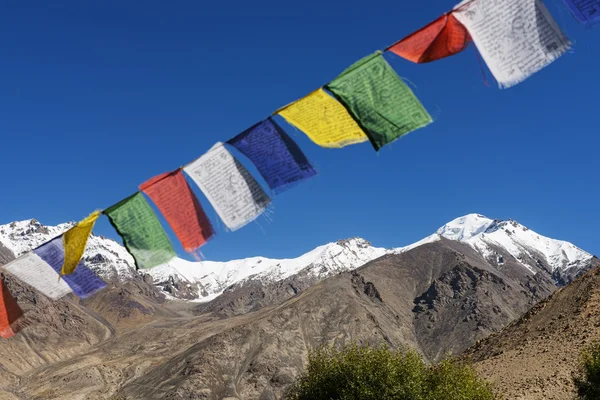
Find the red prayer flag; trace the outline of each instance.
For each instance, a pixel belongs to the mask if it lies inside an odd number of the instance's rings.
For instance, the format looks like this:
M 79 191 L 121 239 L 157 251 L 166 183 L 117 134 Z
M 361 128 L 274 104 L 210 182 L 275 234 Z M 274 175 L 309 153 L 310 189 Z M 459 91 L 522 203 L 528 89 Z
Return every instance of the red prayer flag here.
M 0 337 L 5 338 L 9 338 L 15 335 L 15 331 L 12 329 L 11 325 L 19 319 L 24 314 L 4 283 L 0 279 Z
M 213 228 L 196 197 L 189 186 L 181 170 L 179 169 L 172 172 L 161 174 L 140 185 L 140 189 L 149 196 L 161 212 L 181 242 L 185 251 L 191 252 L 203 245 L 214 233 Z
M 416 63 L 424 63 L 433 61 L 456 54 L 465 49 L 472 40 L 466 28 L 450 13 L 448 13 L 422 28 L 406 37 L 390 47 L 389 50 L 401 57 Z

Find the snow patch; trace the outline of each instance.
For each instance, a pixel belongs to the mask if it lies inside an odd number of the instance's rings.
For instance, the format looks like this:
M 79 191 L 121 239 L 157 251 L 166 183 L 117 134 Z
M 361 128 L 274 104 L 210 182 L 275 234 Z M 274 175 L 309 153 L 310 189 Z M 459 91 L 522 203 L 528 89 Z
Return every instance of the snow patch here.
M 468 214 L 468 215 L 458 218 L 446 224 L 437 230 L 437 234 L 445 237 L 451 240 L 463 241 L 481 234 L 486 231 L 490 225 L 492 225 L 494 221 L 480 214 Z
M 199 301 L 209 301 L 221 294 L 224 290 L 233 285 L 249 279 L 260 280 L 264 282 L 276 282 L 292 276 L 304 270 L 308 273 L 320 278 L 357 268 L 374 259 L 381 257 L 387 253 L 386 249 L 374 247 L 360 237 L 324 245 L 296 258 L 288 259 L 271 259 L 263 257 L 255 257 L 225 262 L 202 261 L 194 262 L 176 258 L 168 263 L 149 270 L 148 273 L 153 277 L 156 284 L 168 281 L 169 277 L 175 276 L 190 283 L 198 286 L 198 293 Z

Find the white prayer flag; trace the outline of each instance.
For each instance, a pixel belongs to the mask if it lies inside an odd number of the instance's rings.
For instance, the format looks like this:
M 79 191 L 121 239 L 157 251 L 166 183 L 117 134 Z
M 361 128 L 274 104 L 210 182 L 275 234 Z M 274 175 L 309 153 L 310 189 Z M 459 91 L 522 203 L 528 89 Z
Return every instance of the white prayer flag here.
M 465 0 L 455 7 L 454 15 L 467 29 L 486 63 L 501 87 L 508 88 L 524 80 L 552 62 L 568 50 L 570 43 L 544 5 L 540 0 Z
M 29 252 L 2 267 L 4 269 L 12 275 L 36 289 L 48 297 L 55 300 L 60 298 L 72 292 L 70 288 L 63 278 L 59 280 L 59 274 L 48 264 L 34 252 Z
M 259 184 L 246 169 L 225 147 L 222 143 L 216 143 L 207 153 L 183 168 L 203 192 L 227 227 L 233 231 L 240 228 L 260 215 L 270 203 L 270 199 Z

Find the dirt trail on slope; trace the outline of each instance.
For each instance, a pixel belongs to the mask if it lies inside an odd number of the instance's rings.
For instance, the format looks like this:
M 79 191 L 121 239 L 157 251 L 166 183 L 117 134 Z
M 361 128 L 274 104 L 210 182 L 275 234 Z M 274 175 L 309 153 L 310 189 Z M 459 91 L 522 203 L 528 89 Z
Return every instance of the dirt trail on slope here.
M 216 334 L 246 323 L 257 315 L 219 320 L 215 320 L 209 316 L 193 317 L 163 318 L 151 321 L 134 329 L 122 330 L 84 354 L 54 364 L 48 368 L 41 369 L 21 378 L 19 388 L 14 390 L 5 387 L 0 390 L 0 399 L 111 399 L 119 388 L 136 380 L 153 368 L 166 362 L 176 354 Z M 173 304 L 174 308 L 185 311 L 186 306 L 182 304 Z

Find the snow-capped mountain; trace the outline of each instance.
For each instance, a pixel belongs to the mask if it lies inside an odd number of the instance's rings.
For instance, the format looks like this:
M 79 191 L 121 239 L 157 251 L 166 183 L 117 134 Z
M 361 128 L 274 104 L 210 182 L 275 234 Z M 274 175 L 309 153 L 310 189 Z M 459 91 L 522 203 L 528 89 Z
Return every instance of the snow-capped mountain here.
M 374 259 L 381 257 L 387 253 L 386 249 L 374 247 L 368 242 L 359 238 L 340 241 L 321 246 L 299 257 L 291 259 L 270 259 L 262 257 L 255 257 L 225 262 L 215 262 L 207 261 L 193 262 L 177 258 L 166 264 L 148 271 L 154 278 L 156 283 L 164 285 L 170 283 L 177 284 L 177 279 L 181 279 L 188 289 L 197 285 L 197 290 L 200 300 L 205 301 L 212 300 L 230 286 L 248 279 L 276 282 L 285 279 L 302 271 L 322 279 L 337 273 L 357 268 Z M 173 290 L 167 285 L 169 291 Z
M 169 295 L 191 299 L 208 301 L 218 296 L 228 287 L 247 279 L 258 279 L 273 282 L 287 278 L 303 270 L 321 279 L 340 272 L 357 268 L 372 260 L 383 256 L 388 250 L 375 247 L 363 239 L 356 238 L 336 242 L 321 246 L 299 257 L 290 259 L 271 259 L 263 257 L 255 257 L 225 262 L 201 261 L 192 262 L 177 257 L 168 263 L 143 272 L 151 275 L 157 285 Z M 111 239 L 101 236 L 92 235 L 89 239 L 83 262 L 105 280 L 127 279 L 136 273 L 133 258 L 122 245 Z M 0 242 L 17 257 L 68 230 L 75 222 L 65 223 L 53 227 L 44 225 L 33 219 L 0 226 Z
M 164 265 L 143 272 L 151 275 L 155 284 L 169 295 L 199 301 L 209 301 L 220 295 L 228 287 L 249 280 L 276 282 L 300 273 L 320 280 L 337 273 L 355 269 L 386 254 L 404 252 L 419 246 L 445 238 L 462 242 L 472 247 L 493 265 L 500 266 L 510 257 L 528 273 L 534 274 L 542 271 L 552 276 L 557 284 L 564 284 L 591 266 L 592 255 L 567 242 L 544 237 L 512 220 L 504 221 L 494 220 L 478 214 L 469 214 L 445 224 L 436 233 L 408 246 L 392 249 L 377 248 L 362 238 L 349 239 L 323 245 L 297 258 L 285 259 L 269 259 L 262 256 L 224 262 L 201 261 L 193 262 L 177 258 Z M 85 263 L 105 280 L 125 280 L 136 274 L 133 259 L 118 242 L 102 236 L 91 236 L 84 258 Z M 0 242 L 17 256 L 66 231 L 74 223 L 65 223 L 54 227 L 44 226 L 34 219 L 0 226 Z
M 572 244 L 565 241 L 548 238 L 537 233 L 513 220 L 500 221 L 491 219 L 478 214 L 469 214 L 469 215 L 455 219 L 439 229 L 436 234 L 452 240 L 458 240 L 467 244 L 476 250 L 493 265 L 501 265 L 505 262 L 503 254 L 508 254 L 516 262 L 534 274 L 542 270 L 552 275 L 557 284 L 567 283 L 589 267 L 591 260 L 593 256 Z
M 122 245 L 111 239 L 101 236 L 92 235 L 89 239 L 83 261 L 105 280 L 126 279 L 136 273 L 133 258 Z M 36 220 L 17 221 L 6 225 L 0 225 L 0 242 L 17 257 L 62 234 L 75 224 L 75 222 L 64 223 L 56 226 L 45 226 Z

